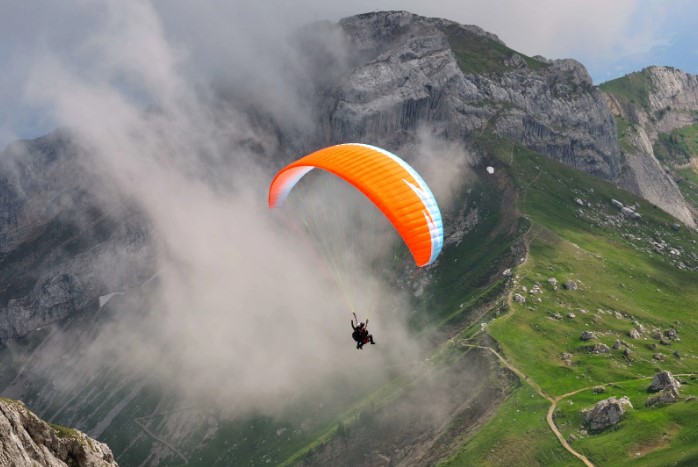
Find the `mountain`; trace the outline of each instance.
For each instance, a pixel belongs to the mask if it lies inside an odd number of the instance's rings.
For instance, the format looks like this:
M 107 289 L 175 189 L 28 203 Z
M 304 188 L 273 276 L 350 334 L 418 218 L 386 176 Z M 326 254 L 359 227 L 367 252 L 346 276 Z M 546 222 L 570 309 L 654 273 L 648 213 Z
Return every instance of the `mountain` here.
M 568 465 L 583 457 L 597 465 L 685 463 L 698 459 L 695 397 L 697 343 L 693 343 L 698 255 L 695 219 L 698 206 L 697 140 L 698 84 L 695 76 L 656 66 L 595 87 L 580 62 L 524 56 L 478 27 L 401 12 L 376 12 L 306 27 L 295 36 L 303 65 L 314 72 L 305 87 L 314 123 L 311 130 L 288 131 L 280 121 L 247 105 L 252 119 L 290 149 L 276 156 L 259 149 L 260 158 L 275 159 L 275 166 L 315 147 L 349 141 L 364 141 L 390 149 L 417 165 L 449 166 L 453 149 L 471 168 L 456 187 L 451 205 L 444 206 L 445 246 L 438 263 L 426 270 L 405 269 L 389 279 L 396 290 L 409 296 L 413 338 L 425 341 L 425 357 L 387 368 L 386 374 L 363 381 L 330 381 L 275 415 L 259 412 L 230 415 L 202 403 L 183 405 L 180 394 L 137 372 L 129 372 L 118 349 L 107 348 L 97 367 L 85 351 L 113 324 L 138 325 L 159 292 L 156 236 L 146 210 L 91 164 L 89 147 L 73 129 L 8 146 L 0 158 L 0 389 L 4 395 L 20 399 L 50 421 L 75 426 L 109 444 L 121 465 L 241 465 L 245 464 L 364 465 Z M 609 396 L 628 397 L 634 407 L 616 428 L 596 433 L 585 428 L 582 410 Z M 669 370 L 681 378 L 681 403 L 646 407 L 648 382 L 658 370 Z M 444 142 L 429 160 L 424 161 L 424 140 Z M 144 373 L 160 371 L 156 363 Z
M 19 467 L 39 465 L 55 467 L 67 466 L 84 467 L 99 467 L 116 466 L 112 453 L 107 446 L 88 437 L 79 431 L 54 425 L 50 425 L 40 419 L 19 402 L 0 398 L 0 437 L 3 441 L 0 445 L 0 464 Z

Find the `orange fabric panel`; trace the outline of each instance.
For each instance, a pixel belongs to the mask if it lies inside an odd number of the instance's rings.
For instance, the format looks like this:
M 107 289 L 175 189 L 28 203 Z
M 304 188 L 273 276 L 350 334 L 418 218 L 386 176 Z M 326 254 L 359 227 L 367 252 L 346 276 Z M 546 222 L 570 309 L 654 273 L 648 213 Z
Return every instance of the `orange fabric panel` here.
M 432 252 L 432 237 L 426 217 L 428 213 L 422 200 L 406 182 L 419 187 L 419 184 L 405 168 L 384 154 L 369 146 L 347 144 L 329 147 L 310 154 L 294 162 L 278 173 L 270 188 L 269 201 L 271 207 L 276 206 L 276 199 L 289 178 L 301 176 L 313 166 L 332 173 L 353 185 L 368 197 L 384 214 L 388 218 L 405 242 L 419 266 L 429 263 Z

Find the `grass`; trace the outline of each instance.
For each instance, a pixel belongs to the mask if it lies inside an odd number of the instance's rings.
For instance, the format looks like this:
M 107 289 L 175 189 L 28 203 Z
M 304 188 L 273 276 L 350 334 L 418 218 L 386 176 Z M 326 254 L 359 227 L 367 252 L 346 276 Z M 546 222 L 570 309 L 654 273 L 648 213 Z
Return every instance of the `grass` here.
M 681 388 L 683 400 L 675 404 L 659 407 L 646 407 L 645 403 L 650 394 L 646 391 L 651 381 L 647 379 L 623 382 L 617 385 L 606 386 L 603 393 L 595 394 L 590 390 L 584 391 L 561 402 L 555 415 L 556 424 L 566 438 L 574 437 L 571 444 L 599 465 L 667 465 L 698 458 L 698 444 L 694 443 L 698 436 L 698 429 L 694 421 L 698 411 L 698 400 L 688 400 L 688 396 L 698 396 L 698 386 L 695 379 L 681 378 L 689 383 Z M 582 409 L 590 408 L 598 401 L 612 396 L 619 397 L 628 396 L 633 406 L 617 426 L 597 434 L 588 434 L 582 431 L 583 421 Z
M 485 74 L 502 72 L 511 68 L 507 64 L 507 60 L 511 59 L 515 54 L 521 56 L 528 67 L 535 69 L 545 68 L 550 65 L 533 58 L 521 54 L 494 40 L 468 31 L 457 25 L 447 26 L 445 30 L 451 48 L 462 71 L 466 73 L 477 74 Z
M 698 157 L 698 124 L 694 124 L 676 129 L 669 133 L 660 133 L 653 147 L 655 156 L 663 163 L 670 166 L 682 165 L 690 163 L 693 158 Z
M 578 464 L 570 454 L 564 450 L 548 427 L 545 418 L 549 403 L 541 397 L 529 386 L 522 386 L 511 395 L 487 424 L 465 445 L 464 449 L 456 453 L 440 465 L 445 467 L 458 466 L 500 466 L 523 465 L 531 466 L 574 465 Z
M 601 84 L 599 87 L 603 91 L 611 93 L 628 102 L 638 105 L 647 110 L 649 109 L 649 92 L 651 88 L 651 83 L 644 71 L 632 73 L 624 76 Z
M 489 322 L 486 330 L 497 342 L 506 358 L 551 396 L 558 396 L 574 390 L 617 381 L 628 381 L 629 388 L 638 377 L 653 375 L 658 369 L 667 369 L 675 373 L 691 372 L 697 370 L 698 344 L 691 336 L 698 332 L 698 320 L 693 312 L 698 301 L 696 251 L 697 234 L 683 229 L 675 233 L 670 227 L 675 220 L 651 205 L 600 180 L 570 169 L 523 148 L 493 140 L 487 143 L 501 162 L 510 164 L 508 169 L 520 195 L 519 208 L 533 224 L 528 233 L 529 253 L 527 262 L 516 269 L 517 277 L 511 287 L 528 298 L 525 304 L 512 303 L 510 313 Z M 686 426 L 696 415 L 696 405 L 682 403 L 663 408 L 639 410 L 615 431 L 583 438 L 574 445 L 598 465 L 618 465 L 636 460 L 627 454 L 646 442 L 643 429 L 661 439 L 670 438 L 642 456 L 641 464 L 660 465 L 668 459 L 690 463 L 698 454 L 692 447 L 698 440 L 698 431 Z M 567 465 L 571 461 L 563 457 L 541 460 L 551 448 L 532 436 L 530 430 L 541 422 L 530 419 L 525 423 L 505 424 L 516 413 L 512 402 L 502 406 L 489 424 L 451 460 L 450 465 L 470 465 L 467 459 L 478 459 L 478 465 L 511 465 L 514 454 L 509 453 L 509 446 L 526 458 L 526 465 Z M 629 331 L 636 326 L 633 320 L 659 332 L 674 327 L 683 338 L 664 345 L 647 333 L 637 340 L 629 338 Z M 666 254 L 653 252 L 650 241 L 662 239 L 683 252 L 689 269 L 679 269 L 677 260 Z M 589 344 L 578 339 L 583 330 L 595 331 L 597 337 L 591 343 L 604 343 L 611 349 L 609 353 L 595 354 L 585 349 Z M 614 198 L 627 205 L 635 205 L 642 218 L 638 221 L 627 221 L 609 202 Z M 518 396 L 519 412 L 540 413 L 546 401 Z M 566 437 L 578 428 L 580 414 L 569 414 L 561 408 L 557 419 L 565 423 Z M 580 286 L 574 291 L 552 286 L 547 280 L 553 276 L 561 284 L 574 279 Z M 616 339 L 632 346 L 630 356 L 623 355 L 624 346 L 613 350 Z M 633 403 L 643 405 L 648 394 L 635 392 Z M 559 357 L 565 352 L 573 355 L 570 366 Z M 539 295 L 527 293 L 535 284 L 543 290 Z M 653 356 L 662 353 L 667 359 L 659 363 Z M 570 398 L 577 410 L 582 403 Z M 577 205 L 575 198 L 583 199 L 584 207 Z M 588 391 L 580 394 L 577 398 L 590 397 Z M 595 399 L 610 397 L 608 392 Z M 672 355 L 677 350 L 682 358 Z

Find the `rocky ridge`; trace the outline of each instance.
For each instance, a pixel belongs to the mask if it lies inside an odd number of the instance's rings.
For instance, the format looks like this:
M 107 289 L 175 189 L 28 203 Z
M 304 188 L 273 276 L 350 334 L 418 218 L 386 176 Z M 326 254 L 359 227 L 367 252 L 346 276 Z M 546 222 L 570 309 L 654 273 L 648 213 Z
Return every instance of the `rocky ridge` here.
M 608 106 L 615 116 L 630 125 L 621 134 L 625 169 L 618 178 L 618 186 L 641 196 L 674 216 L 690 227 L 696 227 L 696 218 L 698 214 L 685 200 L 673 178 L 668 175 L 654 154 L 653 146 L 661 133 L 671 133 L 673 130 L 698 123 L 698 77 L 673 68 L 654 66 L 623 78 L 637 86 L 636 97 L 623 96 L 612 92 L 605 92 L 604 96 Z M 612 89 L 612 82 L 608 87 Z
M 614 179 L 621 173 L 614 120 L 601 94 L 582 65 L 573 60 L 549 60 L 525 57 L 508 48 L 495 36 L 473 26 L 465 26 L 445 20 L 422 17 L 405 12 L 377 12 L 344 19 L 339 24 L 354 55 L 351 67 L 327 94 L 331 97 L 327 104 L 326 138 L 327 142 L 368 141 L 394 148 L 408 148 L 416 143 L 415 130 L 424 125 L 436 136 L 460 141 L 488 131 L 515 141 L 559 161 L 610 180 Z M 491 53 L 496 55 L 495 59 L 482 61 L 476 56 Z
M 52 426 L 40 419 L 19 402 L 0 398 L 0 466 L 33 467 L 39 465 L 50 467 L 98 467 L 117 466 L 112 453 L 108 446 L 90 438 L 80 431 L 66 428 Z

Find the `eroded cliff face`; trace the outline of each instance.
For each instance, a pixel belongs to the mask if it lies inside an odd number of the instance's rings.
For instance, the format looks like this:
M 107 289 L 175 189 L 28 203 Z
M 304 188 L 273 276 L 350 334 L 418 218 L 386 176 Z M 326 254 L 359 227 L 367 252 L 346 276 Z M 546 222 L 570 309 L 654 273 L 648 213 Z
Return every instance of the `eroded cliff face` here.
M 655 156 L 653 146 L 661 133 L 670 133 L 676 129 L 698 123 L 698 77 L 672 68 L 664 67 L 650 67 L 629 77 L 627 87 L 637 89 L 632 97 L 616 95 L 612 92 L 605 93 L 607 105 L 614 115 L 626 122 L 628 126 L 620 136 L 623 143 L 624 169 L 617 182 L 620 187 L 639 195 L 671 214 L 688 226 L 696 228 L 696 213 L 686 201 L 675 181 L 667 173 Z
M 424 126 L 435 136 L 459 140 L 487 131 L 513 140 L 561 162 L 612 181 L 620 174 L 620 160 L 614 120 L 602 96 L 581 64 L 572 60 L 549 61 L 542 58 L 523 57 L 505 46 L 497 37 L 474 26 L 465 26 L 445 20 L 421 17 L 405 12 L 381 12 L 356 16 L 339 21 L 353 58 L 351 66 L 329 93 L 326 125 L 328 142 L 365 141 L 383 144 L 394 149 L 414 143 L 417 127 Z
M 53 467 L 100 467 L 117 466 L 110 448 L 106 445 L 90 438 L 80 431 L 52 426 L 40 419 L 19 402 L 0 398 L 0 466 L 26 467 L 42 466 Z
M 89 168 L 89 156 L 76 142 L 76 138 L 64 129 L 36 140 L 14 143 L 0 154 L 0 263 L 2 270 L 0 277 L 0 347 L 11 338 L 24 336 L 29 332 L 96 304 L 100 295 L 123 291 L 147 279 L 154 271 L 154 252 L 150 241 L 148 221 L 124 198 L 112 192 Z

